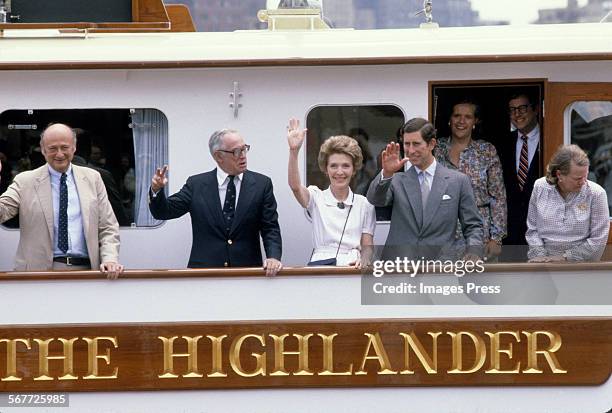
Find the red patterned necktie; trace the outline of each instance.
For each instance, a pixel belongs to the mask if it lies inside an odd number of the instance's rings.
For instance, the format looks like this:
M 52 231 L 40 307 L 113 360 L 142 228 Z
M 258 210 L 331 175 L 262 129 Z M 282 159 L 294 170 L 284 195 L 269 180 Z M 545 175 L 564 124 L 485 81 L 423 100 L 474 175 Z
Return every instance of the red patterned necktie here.
M 524 187 L 527 180 L 529 166 L 528 153 L 528 141 L 526 136 L 522 136 L 521 138 L 523 142 L 520 155 L 519 165 L 517 173 L 517 176 L 520 190 L 523 191 Z

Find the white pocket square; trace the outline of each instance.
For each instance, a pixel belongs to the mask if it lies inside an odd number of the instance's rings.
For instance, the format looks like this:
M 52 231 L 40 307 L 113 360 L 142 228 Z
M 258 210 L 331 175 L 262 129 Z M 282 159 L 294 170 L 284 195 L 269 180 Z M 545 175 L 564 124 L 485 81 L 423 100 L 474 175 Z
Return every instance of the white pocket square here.
M 442 200 L 450 200 L 451 198 L 449 195 L 445 194 L 444 194 L 442 198 Z

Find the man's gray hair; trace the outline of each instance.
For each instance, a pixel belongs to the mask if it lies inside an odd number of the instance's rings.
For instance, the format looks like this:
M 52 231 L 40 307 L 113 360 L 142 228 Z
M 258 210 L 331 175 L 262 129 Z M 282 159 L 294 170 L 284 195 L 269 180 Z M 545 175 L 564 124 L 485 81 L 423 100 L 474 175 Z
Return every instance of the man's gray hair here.
M 573 144 L 571 145 L 564 145 L 560 146 L 551 159 L 547 166 L 546 175 L 546 181 L 551 185 L 557 185 L 558 183 L 557 171 L 564 175 L 569 174 L 572 162 L 577 166 L 583 167 L 591 165 L 590 164 L 588 156 L 578 145 Z
M 238 134 L 238 130 L 230 129 L 225 128 L 220 130 L 215 131 L 211 136 L 209 140 L 209 148 L 210 152 L 214 157 L 214 153 L 220 149 L 221 149 L 223 137 L 228 134 L 234 133 Z
M 57 125 L 61 125 L 67 128 L 71 131 L 75 146 L 76 146 L 77 140 L 77 134 L 75 129 L 65 124 L 59 123 L 51 123 L 41 132 L 40 137 L 40 145 L 44 144 L 43 143 L 44 136 L 47 130 L 51 127 Z

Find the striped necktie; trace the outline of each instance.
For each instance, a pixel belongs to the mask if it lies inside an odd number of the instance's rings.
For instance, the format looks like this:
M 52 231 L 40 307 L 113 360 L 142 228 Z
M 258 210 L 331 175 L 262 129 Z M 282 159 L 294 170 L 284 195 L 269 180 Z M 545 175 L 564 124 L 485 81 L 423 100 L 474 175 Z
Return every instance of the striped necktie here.
M 518 182 L 520 190 L 523 191 L 525 184 L 527 180 L 529 167 L 528 150 L 528 138 L 524 134 L 521 138 L 523 142 L 520 155 L 519 165 L 517 173 Z

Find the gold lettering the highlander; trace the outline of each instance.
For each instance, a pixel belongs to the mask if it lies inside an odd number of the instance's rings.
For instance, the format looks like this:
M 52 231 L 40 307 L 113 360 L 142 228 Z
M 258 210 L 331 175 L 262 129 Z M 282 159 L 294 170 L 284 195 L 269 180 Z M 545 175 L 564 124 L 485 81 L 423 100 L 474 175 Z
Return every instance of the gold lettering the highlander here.
M 176 378 L 180 376 L 176 374 L 175 375 L 173 363 L 175 357 L 187 357 L 188 373 L 181 375 L 181 377 L 190 378 L 199 378 L 204 376 L 198 372 L 198 361 L 197 356 L 198 342 L 203 336 L 200 335 L 195 337 L 181 336 L 187 343 L 187 353 L 174 353 L 174 342 L 179 336 L 174 336 L 168 339 L 168 338 L 161 336 L 157 337 L 162 341 L 164 350 L 163 367 L 163 374 L 157 376 L 160 378 Z
M 278 336 L 270 334 L 274 342 L 274 370 L 268 375 L 273 376 L 286 376 L 291 375 L 285 370 L 284 363 L 285 355 L 298 355 L 298 371 L 291 374 L 298 376 L 313 375 L 315 374 L 309 369 L 309 354 L 308 341 L 314 334 L 301 335 L 297 334 L 292 334 L 292 336 L 297 338 L 298 344 L 298 351 L 284 351 L 284 339 L 289 336 L 289 334 L 285 334 Z
M 212 362 L 211 373 L 206 375 L 208 377 L 216 378 L 223 377 L 227 377 L 227 375 L 223 369 L 222 358 L 222 341 L 228 336 L 225 334 L 218 337 L 207 335 L 206 337 L 211 340 L 212 348 Z
M 23 379 L 17 376 L 17 366 L 16 368 L 17 360 L 16 351 L 18 342 L 24 344 L 28 350 L 31 349 L 30 339 L 19 338 L 14 339 L 0 339 L 0 343 L 5 342 L 7 343 L 7 350 L 6 373 L 6 377 L 1 378 L 0 381 L 20 381 Z
M 536 331 L 532 332 L 525 331 L 521 332 L 527 337 L 527 365 L 523 372 L 528 374 L 543 373 L 538 367 L 537 357 L 539 353 L 544 356 L 552 372 L 556 374 L 564 374 L 568 372 L 562 368 L 554 353 L 559 350 L 562 344 L 561 336 L 557 332 L 541 331 Z M 550 342 L 550 346 L 546 349 L 542 350 L 538 350 L 538 335 L 542 335 L 547 336 Z
M 437 374 L 437 337 L 443 333 L 439 332 L 427 332 L 432 338 L 432 351 L 433 359 L 428 355 L 420 341 L 412 331 L 410 334 L 400 333 L 400 335 L 404 338 L 405 346 L 404 356 L 405 364 L 405 369 L 399 372 L 402 374 L 414 374 L 414 371 L 410 367 L 410 349 L 412 349 L 423 367 L 424 367 L 428 374 Z
M 319 372 L 318 375 L 325 376 L 337 376 L 352 375 L 353 369 L 353 363 L 349 364 L 348 370 L 343 372 L 334 372 L 333 349 L 333 339 L 339 334 L 335 333 L 329 335 L 325 335 L 319 333 L 318 336 L 322 338 L 323 342 L 323 371 Z
M 378 332 L 374 333 L 375 334 L 365 333 L 364 334 L 368 339 L 368 344 L 363 357 L 360 369 L 354 373 L 357 375 L 366 375 L 367 373 L 364 369 L 367 360 L 376 360 L 379 362 L 380 368 L 377 374 L 384 375 L 397 374 L 397 371 L 392 370 L 390 361 L 387 353 L 383 345 L 382 341 Z M 372 356 L 368 355 L 372 346 L 376 355 Z
M 500 349 L 501 335 L 509 335 L 513 337 L 516 342 L 520 342 L 520 336 L 518 331 L 499 331 L 495 333 L 487 332 L 484 333 L 490 337 L 490 368 L 484 372 L 490 374 L 518 374 L 520 371 L 520 362 L 515 363 L 513 370 L 501 370 L 501 360 L 500 354 L 506 354 L 511 360 L 513 356 L 513 342 L 508 343 L 508 349 Z
M 63 345 L 63 356 L 49 356 L 49 343 L 55 339 L 51 338 L 47 340 L 35 339 L 33 340 L 39 345 L 39 376 L 34 378 L 34 381 L 44 381 L 53 380 L 53 377 L 49 376 L 49 360 L 63 360 L 63 375 L 57 379 L 62 380 L 76 380 L 78 377 L 74 375 L 74 368 L 73 345 L 78 338 L 78 336 L 70 339 L 58 338 L 58 339 Z
M 87 342 L 88 348 L 88 368 L 87 375 L 82 378 L 87 379 L 116 379 L 118 376 L 118 367 L 115 367 L 112 374 L 104 376 L 99 375 L 98 366 L 98 360 L 103 360 L 108 365 L 110 365 L 110 348 L 105 348 L 105 354 L 101 355 L 98 352 L 98 345 L 100 341 L 108 341 L 116 348 L 118 348 L 117 339 L 116 337 L 106 337 L 102 336 L 93 338 L 83 337 L 83 340 Z
M 256 360 L 256 366 L 255 370 L 249 373 L 244 370 L 241 363 L 240 352 L 244 341 L 248 338 L 256 338 L 265 348 L 265 341 L 263 335 L 247 334 L 243 334 L 235 339 L 232 343 L 230 349 L 230 364 L 235 373 L 243 377 L 253 377 L 259 375 L 266 376 L 266 354 L 250 353 Z
M 467 331 L 459 331 L 458 333 L 448 332 L 446 333 L 451 336 L 452 342 L 452 369 L 447 372 L 451 374 L 467 374 L 472 373 L 480 369 L 484 364 L 486 357 L 486 348 L 484 340 L 479 336 Z M 471 368 L 463 371 L 463 359 L 462 336 L 466 336 L 470 338 L 474 344 L 475 354 L 475 358 L 474 363 Z

